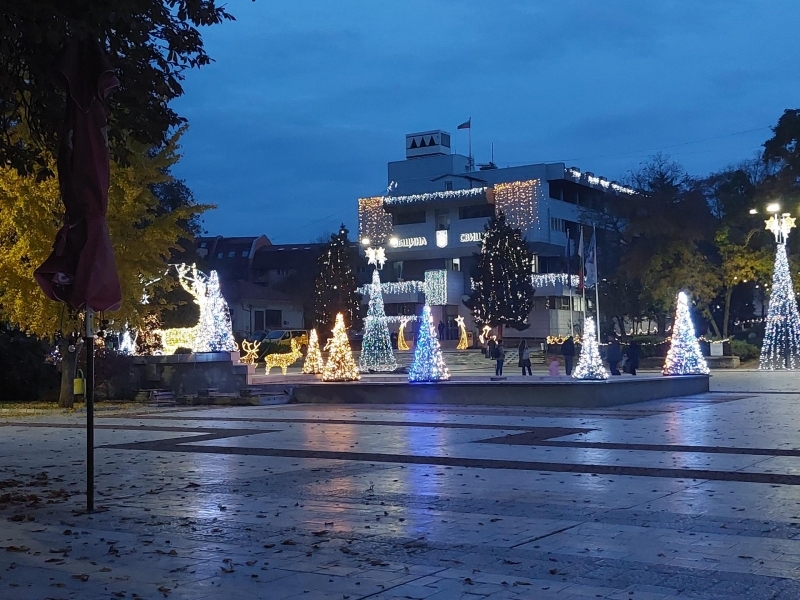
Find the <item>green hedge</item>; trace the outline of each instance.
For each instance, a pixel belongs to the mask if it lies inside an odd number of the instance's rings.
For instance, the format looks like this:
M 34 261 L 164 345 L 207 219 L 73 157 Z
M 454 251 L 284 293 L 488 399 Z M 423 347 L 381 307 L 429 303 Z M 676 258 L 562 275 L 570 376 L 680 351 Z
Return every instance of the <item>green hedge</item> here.
M 744 362 L 756 359 L 760 356 L 760 350 L 758 346 L 742 340 L 731 340 L 731 350 L 732 354 L 737 356 Z

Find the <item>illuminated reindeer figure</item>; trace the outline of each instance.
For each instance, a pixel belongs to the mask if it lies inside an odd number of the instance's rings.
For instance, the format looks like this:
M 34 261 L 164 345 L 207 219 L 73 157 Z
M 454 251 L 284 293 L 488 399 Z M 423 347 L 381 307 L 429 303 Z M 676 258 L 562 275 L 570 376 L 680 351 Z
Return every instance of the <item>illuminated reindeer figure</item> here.
M 302 353 L 299 348 L 297 339 L 294 337 L 291 341 L 291 353 L 279 353 L 269 354 L 265 356 L 265 374 L 269 374 L 272 367 L 280 367 L 284 376 L 286 375 L 288 367 L 302 357 Z
M 201 314 L 205 307 L 207 280 L 206 276 L 198 270 L 195 264 L 189 265 L 182 264 L 174 266 L 178 273 L 178 280 L 182 288 L 192 296 L 194 302 L 199 306 Z M 182 347 L 194 350 L 199 325 L 188 328 L 176 328 L 164 330 L 157 329 L 152 332 L 161 339 L 164 354 L 173 354 L 177 349 Z
M 246 364 L 255 364 L 258 358 L 260 343 L 259 341 L 250 342 L 247 340 L 242 340 L 241 348 L 245 354 L 240 358 L 240 362 Z

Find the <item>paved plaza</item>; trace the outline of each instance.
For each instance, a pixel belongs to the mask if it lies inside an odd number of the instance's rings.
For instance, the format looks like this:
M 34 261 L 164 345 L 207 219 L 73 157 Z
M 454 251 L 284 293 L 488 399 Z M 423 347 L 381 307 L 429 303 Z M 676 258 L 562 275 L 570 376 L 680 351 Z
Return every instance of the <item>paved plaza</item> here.
M 447 406 L 281 406 L 100 411 L 97 416 L 97 513 L 84 515 L 84 414 L 13 417 L 0 423 L 0 599 L 341 599 L 564 599 L 671 600 L 681 598 L 800 599 L 800 395 L 796 390 L 797 374 L 739 371 L 714 374 L 711 394 L 594 410 Z

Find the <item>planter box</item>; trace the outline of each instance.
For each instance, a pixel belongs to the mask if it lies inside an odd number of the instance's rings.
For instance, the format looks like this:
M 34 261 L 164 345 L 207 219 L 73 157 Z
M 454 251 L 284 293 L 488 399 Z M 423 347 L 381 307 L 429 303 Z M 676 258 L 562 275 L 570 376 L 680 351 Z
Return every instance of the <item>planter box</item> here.
M 196 394 L 203 389 L 216 389 L 223 393 L 235 393 L 251 384 L 252 370 L 247 365 L 239 363 L 239 352 L 214 352 L 152 356 L 135 356 L 133 368 L 137 389 L 155 389 L 170 390 L 177 396 L 181 395 Z

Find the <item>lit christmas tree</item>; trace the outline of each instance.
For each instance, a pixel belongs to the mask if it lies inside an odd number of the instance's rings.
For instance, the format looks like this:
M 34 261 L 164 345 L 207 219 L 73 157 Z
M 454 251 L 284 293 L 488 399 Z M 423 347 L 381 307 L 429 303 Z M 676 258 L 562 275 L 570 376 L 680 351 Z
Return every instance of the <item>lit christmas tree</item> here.
M 352 381 L 360 379 L 360 374 L 353 358 L 342 313 L 338 313 L 336 317 L 335 325 L 333 331 L 333 336 L 328 342 L 326 348 L 329 352 L 327 361 L 322 372 L 322 381 Z
M 309 336 L 309 341 L 305 361 L 302 370 L 302 374 L 317 374 L 322 373 L 324 366 L 316 329 L 312 329 Z
M 369 288 L 369 304 L 367 316 L 365 322 L 359 366 L 362 372 L 369 371 L 377 371 L 392 372 L 398 367 L 392 349 L 391 340 L 385 313 L 380 280 L 378 269 L 374 269 L 372 278 L 372 282 Z
M 772 285 L 766 320 L 766 327 L 760 357 L 759 368 L 765 370 L 800 369 L 800 318 L 790 272 L 786 249 L 786 239 L 790 231 L 795 225 L 795 218 L 784 215 L 779 218 L 775 215 L 766 221 L 768 229 L 776 235 L 777 246 Z
M 236 350 L 236 344 L 233 335 L 229 309 L 227 303 L 222 295 L 217 272 L 212 270 L 207 283 L 205 300 L 201 305 L 200 319 L 198 324 L 195 345 L 195 352 L 231 352 Z
M 358 329 L 360 325 L 360 306 L 361 298 L 357 291 L 357 285 L 353 267 L 355 263 L 355 256 L 348 238 L 348 230 L 342 224 L 339 233 L 332 235 L 328 246 L 318 260 L 318 273 L 315 285 L 316 294 L 315 301 L 316 324 L 319 331 L 331 331 L 336 314 L 341 313 L 352 328 Z
M 530 326 L 529 317 L 533 307 L 534 290 L 531 279 L 533 268 L 533 255 L 520 230 L 507 225 L 505 215 L 501 213 L 489 221 L 485 227 L 486 232 L 480 253 L 475 255 L 477 259 L 477 266 L 473 274 L 474 288 L 470 297 L 464 304 L 473 312 L 476 323 L 494 327 L 505 325 L 518 330 L 525 330 Z
M 709 374 L 709 369 L 703 356 L 696 336 L 690 313 L 687 295 L 683 292 L 679 292 L 677 307 L 673 324 L 670 348 L 667 354 L 662 373 L 666 375 Z
M 447 380 L 451 377 L 444 360 L 431 314 L 430 307 L 426 304 L 423 309 L 420 321 L 418 340 L 415 347 L 414 357 L 408 372 L 408 382 L 431 382 Z
M 572 377 L 576 379 L 587 380 L 604 380 L 608 379 L 609 375 L 603 365 L 596 337 L 596 328 L 592 317 L 587 316 L 585 320 L 584 331 L 579 359 L 577 365 L 573 371 Z

